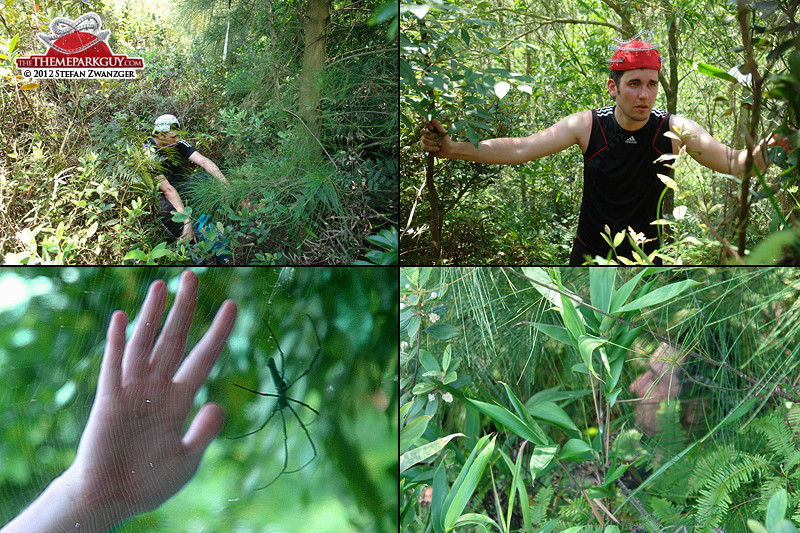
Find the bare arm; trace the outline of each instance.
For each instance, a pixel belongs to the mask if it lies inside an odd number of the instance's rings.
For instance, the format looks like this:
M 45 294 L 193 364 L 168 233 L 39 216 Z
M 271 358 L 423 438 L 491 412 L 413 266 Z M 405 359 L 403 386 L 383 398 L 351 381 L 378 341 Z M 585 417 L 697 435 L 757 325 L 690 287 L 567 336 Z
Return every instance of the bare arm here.
M 443 126 L 435 119 L 422 131 L 422 146 L 427 151 L 436 153 L 437 157 L 464 160 L 490 164 L 522 164 L 563 150 L 577 143 L 584 149 L 589 134 L 591 130 L 591 111 L 583 111 L 566 117 L 547 129 L 523 138 L 498 138 L 481 141 L 477 149 L 469 142 L 454 142 L 446 135 Z M 432 133 L 431 127 L 436 129 L 439 133 Z
M 159 185 L 159 190 L 163 193 L 165 197 L 175 209 L 177 211 L 181 213 L 185 211 L 184 205 L 177 191 L 162 174 L 156 178 Z
M 197 412 L 187 431 L 185 427 L 196 393 L 206 380 L 232 329 L 237 311 L 236 304 L 228 299 L 222 304 L 206 333 L 185 358 L 184 352 L 198 293 L 197 275 L 188 271 L 183 274 L 179 291 L 160 335 L 156 337 L 167 297 L 167 287 L 165 281 L 156 281 L 151 286 L 130 338 L 126 343 L 127 316 L 118 310 L 111 317 L 93 405 L 73 464 L 58 478 L 22 513 L 3 528 L 2 533 L 104 532 L 133 515 L 156 508 L 184 486 L 194 474 L 205 450 L 224 425 L 224 412 L 219 405 L 207 403 Z
M 744 172 L 747 150 L 736 150 L 716 140 L 703 128 L 692 120 L 678 116 L 673 116 L 671 122 L 671 129 L 677 127 L 681 132 L 688 133 L 689 137 L 684 137 L 684 143 L 690 155 L 701 164 L 714 171 L 738 176 L 742 176 Z M 765 143 L 761 143 L 753 150 L 753 164 L 761 173 L 768 165 L 765 156 Z M 680 147 L 679 141 L 673 141 L 675 149 Z
M 166 198 L 178 213 L 184 213 L 185 209 L 184 205 L 177 191 L 162 174 L 156 178 L 159 184 L 159 188 Z M 194 233 L 191 219 L 187 218 L 184 222 L 184 229 L 181 238 L 185 240 L 192 240 L 194 237 Z
M 221 182 L 227 185 L 228 183 L 226 179 L 215 163 L 195 150 L 189 158 L 190 161 L 198 165 L 215 177 Z

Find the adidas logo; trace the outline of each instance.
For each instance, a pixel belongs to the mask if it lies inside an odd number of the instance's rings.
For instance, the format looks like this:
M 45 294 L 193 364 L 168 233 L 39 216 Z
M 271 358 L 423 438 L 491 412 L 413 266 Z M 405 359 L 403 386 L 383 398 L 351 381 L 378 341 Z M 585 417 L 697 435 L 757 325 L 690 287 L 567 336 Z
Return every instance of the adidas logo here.
M 624 142 L 627 144 L 637 144 L 637 143 L 634 137 L 632 136 L 631 136 Z

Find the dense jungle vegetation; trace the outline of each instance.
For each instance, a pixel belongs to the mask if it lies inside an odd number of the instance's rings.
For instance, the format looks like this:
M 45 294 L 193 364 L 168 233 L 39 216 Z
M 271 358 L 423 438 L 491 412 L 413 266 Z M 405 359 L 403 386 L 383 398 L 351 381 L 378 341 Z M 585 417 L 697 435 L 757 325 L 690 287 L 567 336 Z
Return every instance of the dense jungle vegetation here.
M 796 532 L 800 517 L 800 389 L 797 376 L 800 363 L 800 272 L 787 268 L 462 268 L 407 268 L 401 269 L 401 417 L 400 446 L 401 532 L 701 533 Z
M 722 143 L 736 149 L 750 149 L 775 131 L 788 138 L 791 146 L 800 147 L 800 41 L 798 37 L 797 2 L 778 0 L 757 1 L 655 0 L 646 1 L 576 0 L 565 2 L 437 0 L 401 3 L 401 245 L 404 264 L 505 264 L 532 263 L 567 264 L 574 237 L 583 189 L 583 160 L 577 147 L 518 166 L 487 165 L 428 157 L 419 145 L 420 131 L 428 119 L 441 119 L 456 140 L 473 142 L 494 137 L 523 137 L 548 127 L 571 113 L 614 104 L 606 88 L 611 46 L 616 38 L 629 39 L 644 29 L 653 32 L 663 59 L 657 107 L 696 121 Z M 800 251 L 797 151 L 785 153 L 774 154 L 782 163 L 746 180 L 711 172 L 683 153 L 675 162 L 673 180 L 667 180 L 659 220 L 666 230 L 659 252 L 667 263 L 797 263 Z
M 22 0 L 3 3 L 0 21 L 0 150 L 0 250 L 6 263 L 118 264 L 123 262 L 154 263 L 298 264 L 397 263 L 397 46 L 398 32 L 397 3 L 380 0 L 266 0 L 244 1 L 188 0 L 176 3 L 111 0 L 72 2 L 57 0 Z M 185 203 L 193 220 L 209 214 L 213 229 L 200 242 L 178 243 L 167 239 L 154 214 L 158 189 L 141 147 L 151 134 L 155 117 L 169 113 L 181 120 L 182 137 L 217 164 L 230 183 L 229 188 L 202 172 L 194 175 Z M 36 34 L 49 32 L 50 21 L 59 15 L 75 19 L 88 11 L 99 13 L 113 53 L 144 58 L 145 67 L 135 80 L 32 80 L 23 78 L 13 59 L 46 51 Z

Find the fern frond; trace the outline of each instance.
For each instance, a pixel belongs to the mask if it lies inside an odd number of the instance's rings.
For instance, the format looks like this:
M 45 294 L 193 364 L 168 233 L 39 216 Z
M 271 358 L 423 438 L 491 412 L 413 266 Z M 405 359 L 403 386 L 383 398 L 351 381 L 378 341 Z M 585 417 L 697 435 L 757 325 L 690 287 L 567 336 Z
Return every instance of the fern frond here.
M 764 436 L 767 440 L 770 450 L 776 454 L 781 462 L 785 463 L 789 457 L 793 455 L 797 450 L 797 445 L 791 431 L 783 417 L 775 413 L 771 413 L 755 420 L 749 425 L 748 429 L 759 434 Z
M 736 460 L 740 454 L 737 452 L 732 444 L 728 443 L 723 445 L 709 453 L 699 456 L 695 464 L 693 472 L 689 475 L 688 485 L 689 489 L 688 494 L 692 495 L 696 493 L 706 486 L 711 477 L 724 466 Z
M 547 511 L 555 491 L 554 486 L 547 486 L 539 489 L 534 498 L 534 505 L 531 506 L 531 520 L 534 525 L 543 525 L 547 520 Z
M 744 454 L 739 454 L 739 460 L 724 466 L 713 474 L 700 491 L 700 496 L 697 503 L 696 510 L 698 520 L 701 525 L 700 531 L 706 532 L 719 525 L 729 509 L 732 499 L 732 495 L 742 485 L 750 481 L 755 472 L 768 470 L 771 466 L 765 457 L 757 455 L 748 456 Z

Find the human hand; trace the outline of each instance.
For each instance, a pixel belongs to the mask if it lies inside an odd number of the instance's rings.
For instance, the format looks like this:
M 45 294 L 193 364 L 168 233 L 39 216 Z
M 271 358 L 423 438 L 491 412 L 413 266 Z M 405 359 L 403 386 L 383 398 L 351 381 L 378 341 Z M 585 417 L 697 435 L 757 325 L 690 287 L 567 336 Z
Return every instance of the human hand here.
M 233 301 L 225 300 L 207 332 L 184 360 L 183 355 L 197 297 L 198 280 L 194 273 L 188 271 L 183 274 L 175 302 L 157 341 L 153 344 L 162 315 L 167 294 L 166 284 L 159 280 L 152 283 L 130 340 L 125 343 L 126 315 L 119 310 L 112 315 L 94 403 L 73 464 L 66 475 L 80 490 L 81 495 L 100 509 L 115 522 L 157 507 L 173 495 L 194 475 L 204 451 L 222 428 L 225 414 L 219 405 L 210 403 L 201 407 L 184 436 L 184 429 L 195 394 L 205 381 L 224 346 L 234 323 L 237 309 Z
M 451 140 L 445 129 L 439 120 L 434 119 L 426 124 L 426 125 L 421 131 L 421 140 L 422 148 L 428 152 L 434 152 L 439 158 L 447 157 L 449 150 Z
M 789 138 L 778 134 L 772 134 L 767 143 L 767 148 L 765 152 L 765 157 L 770 162 L 782 168 L 788 168 L 787 161 L 787 157 L 792 151 L 792 147 Z

